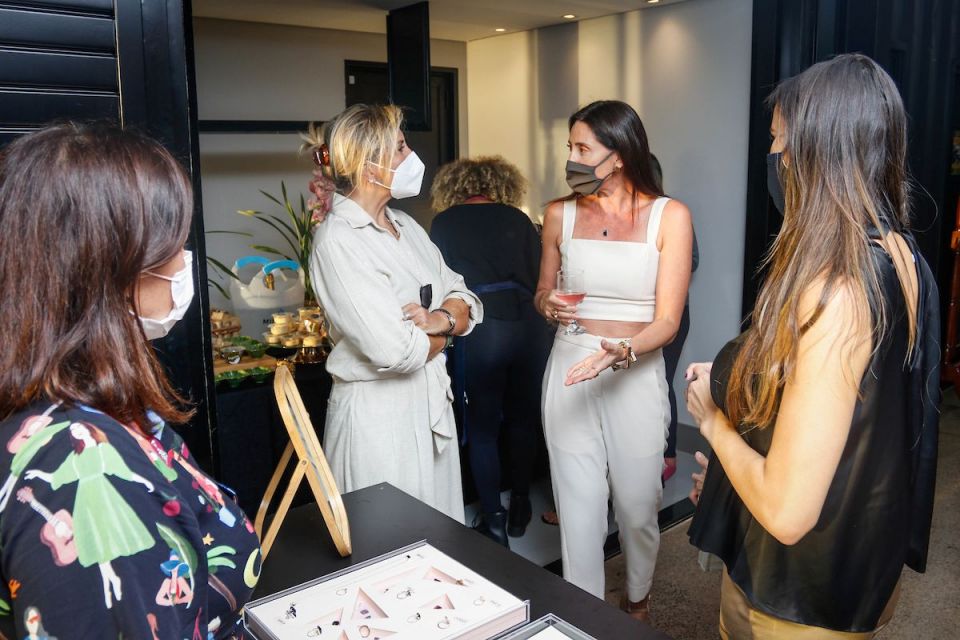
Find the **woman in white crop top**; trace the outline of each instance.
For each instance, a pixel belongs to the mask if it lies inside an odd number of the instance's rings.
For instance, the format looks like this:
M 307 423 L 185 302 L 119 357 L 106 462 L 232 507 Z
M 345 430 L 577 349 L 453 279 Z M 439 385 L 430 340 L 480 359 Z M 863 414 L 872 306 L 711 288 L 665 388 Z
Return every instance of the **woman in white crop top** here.
M 620 101 L 596 101 L 569 117 L 567 181 L 575 193 L 551 203 L 544 213 L 542 265 L 535 300 L 538 311 L 559 325 L 543 382 L 544 426 L 560 523 L 564 578 L 600 598 L 605 595 L 603 546 L 607 533 L 607 501 L 611 491 L 627 568 L 624 608 L 639 620 L 649 620 L 649 593 L 659 542 L 657 518 L 662 491 L 660 477 L 670 414 L 661 348 L 673 340 L 679 328 L 691 272 L 692 230 L 690 211 L 682 203 L 665 197 L 652 168 L 645 129 L 633 108 Z M 566 305 L 556 294 L 558 270 L 583 270 L 586 296 L 578 306 Z M 569 336 L 564 329 L 575 319 L 587 332 Z

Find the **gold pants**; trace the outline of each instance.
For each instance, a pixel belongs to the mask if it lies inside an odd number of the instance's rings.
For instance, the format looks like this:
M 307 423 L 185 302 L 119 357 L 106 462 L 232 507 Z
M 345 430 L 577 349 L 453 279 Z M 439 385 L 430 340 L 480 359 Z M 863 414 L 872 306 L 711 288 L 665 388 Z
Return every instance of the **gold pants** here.
M 778 618 L 752 608 L 741 589 L 732 581 L 724 569 L 721 587 L 721 598 L 719 628 L 720 637 L 724 640 L 867 640 L 873 638 L 890 620 L 899 597 L 900 585 L 899 581 L 879 620 L 877 629 L 871 632 L 844 632 L 806 625 Z

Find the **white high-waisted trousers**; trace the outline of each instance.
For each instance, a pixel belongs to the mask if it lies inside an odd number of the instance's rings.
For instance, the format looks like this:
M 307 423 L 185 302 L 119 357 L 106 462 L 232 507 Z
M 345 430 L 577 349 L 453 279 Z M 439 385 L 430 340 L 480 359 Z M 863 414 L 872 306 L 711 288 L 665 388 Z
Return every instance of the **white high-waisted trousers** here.
M 659 544 L 658 512 L 662 497 L 661 474 L 670 413 L 662 350 L 644 354 L 628 370 L 604 370 L 597 378 L 567 387 L 563 384 L 568 368 L 600 348 L 601 337 L 588 334 L 564 336 L 562 326 L 555 338 L 543 381 L 543 411 L 545 436 L 549 454 L 552 484 L 560 523 L 564 578 L 602 600 L 605 591 L 603 546 L 607 535 L 607 503 L 612 488 L 613 503 L 627 569 L 626 588 L 630 601 L 641 601 L 650 591 Z

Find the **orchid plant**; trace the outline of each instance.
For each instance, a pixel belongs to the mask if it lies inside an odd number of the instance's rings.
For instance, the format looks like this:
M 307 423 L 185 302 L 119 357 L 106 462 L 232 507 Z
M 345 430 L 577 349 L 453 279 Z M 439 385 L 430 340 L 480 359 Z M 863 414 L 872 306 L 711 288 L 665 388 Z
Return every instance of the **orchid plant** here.
M 259 192 L 283 212 L 267 212 L 251 209 L 238 210 L 237 213 L 265 224 L 278 233 L 282 241 L 279 246 L 252 244 L 250 248 L 260 252 L 292 260 L 298 264 L 304 275 L 305 293 L 305 307 L 317 303 L 311 280 L 309 266 L 314 227 L 323 221 L 332 207 L 335 184 L 323 174 L 319 166 L 314 172 L 309 187 L 312 196 L 306 201 L 301 193 L 297 207 L 290 200 L 285 183 L 281 181 L 281 198 L 262 190 Z M 306 142 L 300 151 L 313 148 L 315 140 L 319 138 L 317 129 L 311 124 L 308 134 L 302 136 Z M 237 277 L 226 265 L 212 258 L 207 259 L 220 272 L 231 277 Z M 212 231 L 209 233 L 231 233 L 252 237 L 252 233 L 237 231 Z M 230 298 L 221 284 L 212 279 L 210 281 L 225 297 Z

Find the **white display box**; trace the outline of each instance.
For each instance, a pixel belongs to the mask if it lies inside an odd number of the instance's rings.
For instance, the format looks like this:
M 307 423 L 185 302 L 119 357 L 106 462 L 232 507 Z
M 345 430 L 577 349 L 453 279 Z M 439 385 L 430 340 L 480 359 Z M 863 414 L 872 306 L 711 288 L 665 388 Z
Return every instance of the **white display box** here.
M 504 636 L 499 640 L 597 640 L 589 635 L 553 614 L 549 614 L 513 632 Z
M 529 622 L 529 603 L 522 601 L 425 542 L 421 542 L 250 603 L 245 607 L 244 616 L 248 630 L 260 640 L 300 640 L 311 638 L 330 640 L 489 640 Z

